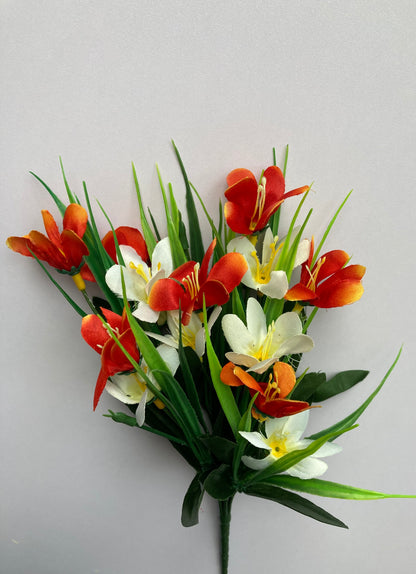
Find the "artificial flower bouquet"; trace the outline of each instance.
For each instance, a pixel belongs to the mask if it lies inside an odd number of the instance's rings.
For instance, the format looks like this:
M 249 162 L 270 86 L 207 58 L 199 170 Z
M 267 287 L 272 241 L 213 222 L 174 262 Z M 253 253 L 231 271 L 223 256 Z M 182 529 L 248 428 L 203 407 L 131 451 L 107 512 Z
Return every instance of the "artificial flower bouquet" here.
M 42 211 L 47 236 L 35 230 L 22 237 L 10 237 L 6 242 L 12 250 L 35 259 L 81 318 L 81 335 L 100 357 L 100 368 L 93 397 L 94 411 L 104 390 L 126 406 L 121 412 L 111 410 L 105 415 L 115 421 L 165 437 L 195 471 L 195 476 L 185 494 L 182 507 L 182 525 L 197 525 L 200 505 L 205 492 L 219 501 L 222 574 L 227 573 L 229 532 L 232 500 L 238 492 L 269 499 L 328 525 L 347 526 L 302 494 L 355 499 L 373 499 L 394 496 L 327 481 L 320 478 L 328 467 L 324 459 L 342 451 L 337 438 L 355 428 L 357 419 L 381 389 L 399 356 L 377 388 L 359 408 L 329 428 L 308 436 L 308 417 L 319 417 L 321 410 L 313 408 L 362 381 L 369 372 L 361 370 L 344 371 L 328 379 L 324 372 L 311 372 L 305 367 L 299 368 L 302 356 L 315 347 L 308 330 L 318 310 L 344 306 L 358 301 L 363 293 L 364 266 L 350 263 L 350 257 L 344 250 L 323 251 L 325 240 L 347 198 L 343 201 L 316 247 L 307 227 L 312 210 L 299 222 L 301 209 L 310 190 L 308 185 L 285 192 L 286 155 L 283 172 L 274 162 L 256 178 L 249 169 L 235 169 L 228 175 L 224 206 L 221 200 L 218 217 L 212 217 L 188 177 L 178 151 L 173 145 L 185 181 L 187 226 L 178 207 L 170 183 L 167 189 L 158 170 L 168 233 L 164 237 L 151 212 L 144 208 L 134 165 L 133 170 L 142 230 L 125 226 L 114 229 L 104 209 L 110 231 L 101 239 L 84 183 L 85 209 L 70 187 L 61 164 L 69 205 L 63 202 L 39 177 L 35 176 L 51 195 L 64 219 L 62 233 L 49 211 Z M 72 277 L 88 306 L 89 313 L 56 281 L 43 262 Z M 212 240 L 204 247 L 196 204 L 200 206 L 212 229 Z M 280 211 L 285 203 L 294 213 L 287 230 L 279 230 Z

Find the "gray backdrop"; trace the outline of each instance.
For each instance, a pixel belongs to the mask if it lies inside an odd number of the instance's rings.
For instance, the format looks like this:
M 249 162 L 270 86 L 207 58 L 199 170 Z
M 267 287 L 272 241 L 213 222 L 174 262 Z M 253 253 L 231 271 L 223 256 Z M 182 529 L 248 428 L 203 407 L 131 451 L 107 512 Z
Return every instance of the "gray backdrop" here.
M 404 355 L 384 390 L 362 418 L 360 428 L 340 439 L 345 451 L 329 460 L 328 479 L 389 492 L 415 493 L 414 432 L 414 285 L 416 280 L 414 250 L 415 56 L 415 3 L 410 1 L 185 1 L 2 1 L 0 7 L 2 30 L 2 148 L 1 185 L 3 238 L 42 228 L 40 209 L 47 208 L 57 214 L 51 200 L 29 173 L 32 169 L 63 197 L 58 158 L 61 154 L 72 186 L 79 194 L 86 179 L 92 197 L 100 199 L 116 225 L 137 225 L 138 217 L 130 164 L 134 159 L 145 199 L 162 222 L 155 161 L 180 196 L 184 186 L 169 141 L 175 138 L 191 177 L 211 210 L 216 210 L 228 171 L 238 166 L 259 170 L 271 163 L 272 146 L 277 146 L 280 161 L 289 142 L 288 189 L 315 182 L 307 206 L 315 208 L 309 229 L 319 236 L 347 191 L 355 189 L 329 239 L 327 248 L 343 248 L 368 267 L 363 300 L 351 307 L 319 313 L 310 331 L 317 344 L 303 365 L 332 372 L 353 367 L 372 370 L 365 383 L 313 413 L 312 429 L 324 428 L 352 411 L 377 385 L 403 342 Z M 120 405 L 107 394 L 94 415 L 90 406 L 100 359 L 79 337 L 79 318 L 44 277 L 37 265 L 2 248 L 2 259 L 1 496 L 1 572 L 5 574 L 141 574 L 170 572 L 212 574 L 217 572 L 217 519 L 215 503 L 205 497 L 198 527 L 186 530 L 180 526 L 180 503 L 193 474 L 165 441 L 106 420 L 101 414 Z M 235 500 L 231 530 L 230 572 L 244 574 L 259 570 L 310 574 L 412 572 L 416 554 L 414 545 L 416 501 L 389 500 L 364 503 L 314 499 L 350 525 L 348 532 L 323 525 L 267 501 L 241 496 Z M 101 231 L 108 231 L 102 216 L 98 216 Z

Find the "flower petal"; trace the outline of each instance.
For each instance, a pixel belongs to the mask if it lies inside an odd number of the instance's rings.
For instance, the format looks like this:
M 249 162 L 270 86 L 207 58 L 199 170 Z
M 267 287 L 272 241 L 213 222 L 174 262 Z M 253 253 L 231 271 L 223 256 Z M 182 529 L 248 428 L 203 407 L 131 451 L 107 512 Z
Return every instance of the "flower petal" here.
M 85 209 L 81 206 L 77 204 L 70 204 L 66 209 L 63 220 L 63 230 L 70 230 L 81 238 L 82 238 L 86 230 L 88 218 L 88 215 Z
M 236 168 L 229 173 L 226 180 L 229 187 L 233 186 L 236 183 L 242 180 L 242 179 L 249 178 L 255 181 L 256 183 L 256 179 L 254 175 L 250 170 L 243 168 Z
M 266 438 L 258 432 L 239 431 L 239 434 L 254 446 L 258 448 L 263 449 L 272 450 L 272 449 L 267 442 Z
M 272 298 L 278 299 L 282 299 L 286 293 L 288 289 L 288 281 L 286 273 L 281 270 L 276 271 L 272 271 L 270 277 L 269 283 L 262 285 L 260 285 L 259 290 L 264 294 Z

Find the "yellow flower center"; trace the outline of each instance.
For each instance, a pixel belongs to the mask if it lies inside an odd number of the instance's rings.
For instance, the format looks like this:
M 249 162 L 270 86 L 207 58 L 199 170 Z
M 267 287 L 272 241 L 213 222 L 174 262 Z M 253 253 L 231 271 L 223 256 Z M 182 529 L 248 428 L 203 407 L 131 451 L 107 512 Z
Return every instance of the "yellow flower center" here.
M 257 284 L 265 284 L 269 283 L 271 279 L 271 275 L 276 257 L 281 248 L 282 248 L 283 244 L 276 248 L 277 237 L 269 246 L 271 253 L 270 258 L 265 262 L 261 264 L 258 256 L 256 251 L 251 252 L 251 256 L 255 259 L 256 266 L 256 270 L 253 276 L 254 279 Z
M 280 458 L 289 452 L 290 452 L 287 447 L 286 441 L 286 437 L 278 437 L 272 436 L 267 442 L 271 449 L 271 454 L 276 458 Z
M 254 210 L 249 226 L 250 231 L 254 231 L 262 215 L 264 208 L 266 196 L 266 178 L 262 177 L 261 181 L 258 187 L 257 194 L 256 202 Z
M 261 346 L 251 355 L 259 361 L 262 361 L 270 358 L 270 351 L 273 339 L 273 336 L 275 328 L 275 323 L 274 321 L 269 325 L 266 337 L 261 345 Z

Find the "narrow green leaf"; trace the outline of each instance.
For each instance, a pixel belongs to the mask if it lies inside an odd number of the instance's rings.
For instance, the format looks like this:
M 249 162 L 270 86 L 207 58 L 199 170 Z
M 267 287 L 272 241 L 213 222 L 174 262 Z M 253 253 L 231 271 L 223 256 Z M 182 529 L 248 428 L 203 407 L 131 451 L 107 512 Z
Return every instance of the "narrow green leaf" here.
M 237 447 L 234 452 L 233 463 L 232 462 L 233 474 L 234 480 L 237 481 L 238 475 L 238 470 L 240 465 L 241 459 L 243 455 L 247 445 L 247 441 L 238 433 L 237 442 Z M 251 399 L 249 404 L 246 410 L 241 418 L 238 426 L 238 430 L 241 431 L 250 432 L 251 430 L 252 414 L 251 414 L 254 403 L 259 393 L 256 393 Z
M 137 176 L 135 167 L 132 161 L 132 168 L 137 198 L 138 199 L 140 215 L 141 224 L 145 241 L 146 243 L 150 258 L 151 258 L 152 254 L 157 242 L 153 233 L 146 217 L 145 211 L 143 205 L 140 189 Z
M 185 385 L 186 392 L 190 402 L 196 413 L 199 421 L 203 428 L 207 432 L 206 424 L 204 419 L 200 402 L 194 379 L 186 354 L 182 341 L 182 324 L 180 320 L 179 325 L 179 344 L 178 351 L 181 370 Z
M 416 498 L 414 495 L 388 494 L 360 488 L 345 485 L 320 479 L 302 479 L 286 475 L 276 475 L 268 479 L 267 483 L 292 490 L 304 492 L 314 495 L 331 498 L 362 500 L 368 500 L 392 498 Z
M 160 171 L 158 166 L 156 165 L 157 172 L 164 205 L 166 218 L 168 235 L 171 249 L 174 266 L 176 268 L 178 267 L 187 261 L 186 256 L 179 238 L 179 234 L 175 226 L 169 206 L 166 193 Z
M 244 323 L 246 322 L 246 318 L 245 311 L 243 306 L 238 288 L 236 288 L 231 292 L 232 312 L 233 314 L 238 316 Z
M 236 493 L 236 487 L 233 480 L 231 469 L 229 465 L 222 464 L 222 465 L 211 472 L 205 480 L 204 485 L 205 490 L 214 498 L 218 500 L 226 500 L 231 497 Z
M 121 412 L 115 413 L 109 409 L 109 414 L 103 414 L 104 417 L 112 418 L 113 421 L 124 424 L 131 427 L 138 427 L 136 417 L 131 416 Z M 148 426 L 143 424 L 140 429 L 162 437 L 167 439 L 171 442 L 173 442 L 187 447 L 187 443 L 177 437 Z
M 399 359 L 400 355 L 402 351 L 402 347 L 401 347 L 394 361 L 383 378 L 381 382 L 375 390 L 359 408 L 349 415 L 342 420 L 328 428 L 320 432 L 314 434 L 307 438 L 314 440 L 319 438 L 328 433 L 335 432 L 342 430 L 349 427 L 356 422 L 361 415 L 366 409 L 382 388 L 384 384 L 393 370 Z
M 217 241 L 216 248 L 220 258 L 225 254 L 225 250 L 222 241 L 220 229 L 217 229 L 212 219 L 209 214 L 201 197 L 194 186 L 191 183 L 191 186 L 198 199 L 200 202 L 209 224 L 211 228 L 213 234 Z
M 203 497 L 204 491 L 200 481 L 200 475 L 198 472 L 192 481 L 186 493 L 183 501 L 181 518 L 181 522 L 184 527 L 190 527 L 199 523 L 199 511 Z
M 157 240 L 158 241 L 162 240 L 158 229 L 154 218 L 150 209 L 149 207 L 148 209 L 149 217 L 150 217 L 152 224 Z
M 190 183 L 183 163 L 179 152 L 173 140 L 172 139 L 172 144 L 181 170 L 185 185 L 186 191 L 186 205 L 189 227 L 189 233 L 191 256 L 194 261 L 202 262 L 205 252 L 200 227 L 198 216 L 194 201 Z
M 35 177 L 42 185 L 45 188 L 52 198 L 57 206 L 63 218 L 67 207 L 60 199 L 43 180 L 37 175 L 34 172 L 30 171 L 29 173 Z
M 72 203 L 80 203 L 78 199 L 74 195 L 71 190 L 68 183 L 65 173 L 61 156 L 59 156 L 59 161 L 64 183 L 67 193 L 68 198 L 71 204 Z
M 320 402 L 328 399 L 351 388 L 366 378 L 370 371 L 362 370 L 347 370 L 349 371 L 344 371 L 337 374 L 333 377 L 322 384 L 314 393 L 312 397 L 312 402 Z
M 222 368 L 212 345 L 208 325 L 206 308 L 204 300 L 204 307 L 203 311 L 204 315 L 204 321 L 206 340 L 206 349 L 211 376 L 212 382 L 218 398 L 222 407 L 224 414 L 227 419 L 234 434 L 237 438 L 238 426 L 241 417 L 236 403 L 230 387 L 221 382 L 220 375 Z
M 70 296 L 59 284 L 52 276 L 47 269 L 34 253 L 29 249 L 29 250 L 34 258 L 41 267 L 50 280 L 60 292 L 68 302 L 81 317 L 85 317 L 87 315 Z
M 341 521 L 323 509 L 306 499 L 296 494 L 287 491 L 271 484 L 260 483 L 249 487 L 244 491 L 250 495 L 271 500 L 323 523 L 338 527 L 347 528 L 346 524 Z
M 345 204 L 349 198 L 353 190 L 351 190 L 347 195 L 336 212 L 328 225 L 326 230 L 323 236 L 321 241 L 315 251 L 311 263 L 311 270 L 318 258 L 320 252 L 332 227 Z

